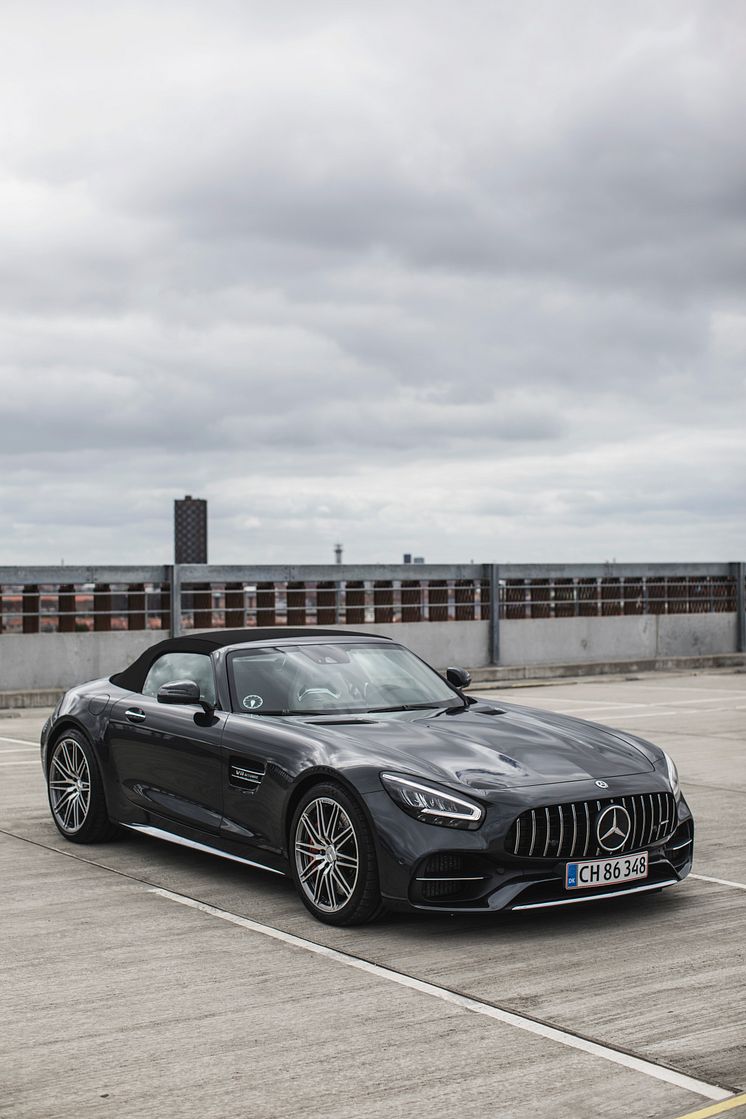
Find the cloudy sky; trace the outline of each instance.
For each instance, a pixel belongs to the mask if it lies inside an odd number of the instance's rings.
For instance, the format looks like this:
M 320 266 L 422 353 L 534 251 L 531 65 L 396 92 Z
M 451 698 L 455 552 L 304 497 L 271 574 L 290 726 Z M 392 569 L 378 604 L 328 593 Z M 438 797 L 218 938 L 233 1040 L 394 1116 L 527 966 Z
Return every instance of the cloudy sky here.
M 210 559 L 216 562 L 331 562 L 338 539 L 349 562 L 396 561 L 408 550 L 434 561 L 732 560 L 746 558 L 746 8 L 741 0 L 511 0 L 327 2 L 41 2 L 5 0 L 0 55 L 0 563 L 170 562 L 172 501 L 187 492 L 210 500 Z

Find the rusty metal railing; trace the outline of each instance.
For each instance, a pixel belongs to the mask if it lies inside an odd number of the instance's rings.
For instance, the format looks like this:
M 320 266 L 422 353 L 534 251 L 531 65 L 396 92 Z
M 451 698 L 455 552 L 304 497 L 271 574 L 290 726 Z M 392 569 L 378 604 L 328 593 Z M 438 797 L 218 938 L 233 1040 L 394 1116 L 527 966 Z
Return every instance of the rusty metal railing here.
M 165 634 L 224 627 L 388 624 L 485 621 L 491 624 L 493 657 L 499 654 L 499 625 L 502 621 L 643 615 L 737 613 L 741 649 L 744 642 L 744 563 L 672 565 L 404 565 L 252 566 L 192 565 L 148 567 L 0 567 L 0 635 L 80 632 L 161 631 Z

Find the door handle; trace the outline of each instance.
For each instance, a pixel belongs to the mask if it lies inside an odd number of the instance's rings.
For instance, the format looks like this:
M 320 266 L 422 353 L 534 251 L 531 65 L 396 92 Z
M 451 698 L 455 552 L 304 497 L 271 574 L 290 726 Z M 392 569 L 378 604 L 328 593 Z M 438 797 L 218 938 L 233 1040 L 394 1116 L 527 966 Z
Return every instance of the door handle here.
M 125 711 L 126 718 L 131 722 L 143 722 L 146 717 L 144 712 L 140 709 L 134 708 L 130 708 Z

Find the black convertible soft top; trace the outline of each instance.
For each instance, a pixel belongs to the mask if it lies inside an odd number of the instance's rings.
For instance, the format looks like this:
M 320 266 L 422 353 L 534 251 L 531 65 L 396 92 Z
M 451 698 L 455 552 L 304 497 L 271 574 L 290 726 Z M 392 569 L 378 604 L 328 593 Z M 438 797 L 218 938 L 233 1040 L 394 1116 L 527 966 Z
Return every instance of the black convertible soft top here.
M 332 638 L 343 639 L 350 637 L 380 640 L 380 635 L 366 633 L 359 631 L 321 629 L 313 627 L 294 628 L 285 626 L 261 628 L 218 630 L 163 640 L 150 647 L 126 669 L 109 677 L 111 683 L 127 691 L 139 692 L 153 663 L 166 652 L 196 652 L 209 654 L 217 648 L 254 642 L 266 642 L 302 639 L 311 640 Z

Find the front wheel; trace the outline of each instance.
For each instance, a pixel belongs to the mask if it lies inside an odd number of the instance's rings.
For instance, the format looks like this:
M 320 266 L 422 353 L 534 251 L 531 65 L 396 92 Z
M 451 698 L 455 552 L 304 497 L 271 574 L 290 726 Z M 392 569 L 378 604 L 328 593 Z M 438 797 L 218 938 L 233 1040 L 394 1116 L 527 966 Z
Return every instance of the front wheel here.
M 382 912 L 375 848 L 369 825 L 361 808 L 347 792 L 336 784 L 324 783 L 313 787 L 303 796 L 296 809 L 291 826 L 291 842 L 290 859 L 293 878 L 303 903 L 317 919 L 332 925 L 354 925 L 371 921 Z
M 96 843 L 111 839 L 117 830 L 108 818 L 102 782 L 93 750 L 83 735 L 76 731 L 67 731 L 52 745 L 47 775 L 48 798 L 54 822 L 60 832 L 66 839 L 79 843 Z

